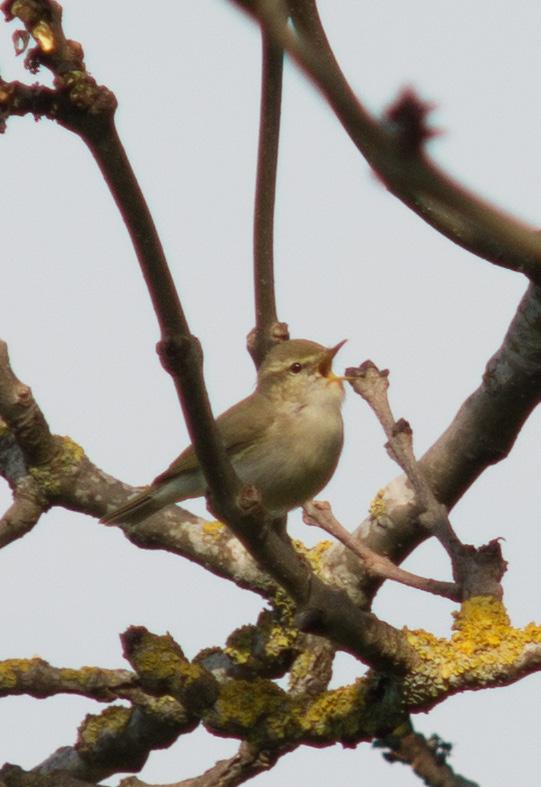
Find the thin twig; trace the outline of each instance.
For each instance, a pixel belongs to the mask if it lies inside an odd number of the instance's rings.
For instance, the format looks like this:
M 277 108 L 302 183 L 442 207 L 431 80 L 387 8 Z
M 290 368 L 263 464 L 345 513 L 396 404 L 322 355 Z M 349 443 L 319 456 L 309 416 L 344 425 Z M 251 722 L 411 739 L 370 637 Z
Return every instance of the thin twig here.
M 273 767 L 282 753 L 276 749 L 269 751 L 260 751 L 253 745 L 242 743 L 237 753 L 229 759 L 219 761 L 212 767 L 199 776 L 186 779 L 174 783 L 164 784 L 149 784 L 136 777 L 129 777 L 121 781 L 119 787 L 235 787 L 247 781 L 260 773 Z
M 288 6 L 298 31 L 297 35 L 278 21 L 275 1 L 231 0 L 261 23 L 319 89 L 354 143 L 391 192 L 424 220 L 455 243 L 496 265 L 525 274 L 533 281 L 541 282 L 541 236 L 539 232 L 484 201 L 444 174 L 426 155 L 421 146 L 404 155 L 404 139 L 410 137 L 410 129 L 389 121 L 382 122 L 371 116 L 358 100 L 337 64 L 322 27 L 314 0 L 289 0 Z M 418 139 L 428 136 L 420 132 Z
M 452 747 L 433 734 L 428 740 L 424 735 L 417 733 L 408 725 L 406 730 L 391 734 L 377 741 L 374 746 L 389 751 L 384 751 L 383 756 L 389 763 L 401 763 L 405 765 L 410 765 L 414 773 L 419 776 L 427 787 L 479 787 L 479 785 L 454 772 L 447 762 Z
M 254 287 L 256 323 L 250 349 L 258 368 L 269 348 L 278 339 L 288 338 L 286 325 L 278 323 L 276 306 L 274 280 L 274 217 L 282 94 L 283 62 L 283 50 L 269 35 L 263 27 L 261 31 L 262 51 L 261 96 L 260 111 L 258 155 L 254 212 Z M 287 23 L 287 15 L 284 15 L 283 24 Z
M 309 525 L 315 525 L 323 529 L 342 543 L 362 560 L 365 569 L 374 576 L 395 581 L 401 584 L 421 590 L 459 602 L 461 598 L 461 589 L 457 584 L 423 577 L 404 570 L 394 564 L 387 558 L 379 554 L 357 541 L 353 537 L 334 516 L 329 503 L 322 501 L 310 501 L 304 505 L 303 521 Z
M 346 369 L 346 374 L 352 387 L 371 407 L 380 421 L 388 439 L 386 448 L 390 456 L 404 471 L 414 493 L 418 511 L 418 521 L 430 533 L 436 536 L 450 557 L 455 581 L 460 588 L 460 598 L 464 599 L 476 595 L 492 595 L 500 599 L 503 595 L 501 580 L 506 567 L 499 544 L 496 540 L 478 549 L 464 544 L 458 539 L 451 525 L 446 507 L 437 500 L 413 452 L 412 430 L 404 419 L 395 421 L 388 400 L 388 370 L 380 371 L 372 361 L 366 361 L 358 367 Z
M 346 370 L 351 386 L 372 408 L 383 428 L 388 441 L 386 448 L 392 459 L 401 467 L 411 484 L 421 511 L 419 517 L 420 522 L 439 539 L 452 558 L 462 549 L 462 545 L 452 529 L 445 507 L 437 501 L 416 460 L 413 452 L 412 431 L 405 419 L 395 420 L 388 401 L 388 370 L 379 370 L 373 362 L 365 361 L 360 367 Z

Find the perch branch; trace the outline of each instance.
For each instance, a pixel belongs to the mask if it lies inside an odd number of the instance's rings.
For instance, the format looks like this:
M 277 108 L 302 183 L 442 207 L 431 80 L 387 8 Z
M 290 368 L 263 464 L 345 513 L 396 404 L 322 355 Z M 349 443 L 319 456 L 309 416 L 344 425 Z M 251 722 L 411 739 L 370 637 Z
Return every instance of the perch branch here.
M 20 18 L 38 46 L 32 57 L 55 73 L 55 86 L 65 88 L 73 78 L 89 89 L 91 99 L 78 102 L 78 94 L 71 92 L 72 107 L 59 121 L 83 139 L 92 153 L 118 207 L 131 239 L 160 325 L 161 335 L 158 351 L 163 365 L 173 379 L 192 442 L 209 488 L 212 508 L 225 521 L 256 560 L 295 600 L 299 608 L 299 626 L 308 633 L 324 634 L 377 670 L 401 672 L 407 668 L 413 655 L 403 634 L 396 629 L 361 611 L 343 594 L 326 585 L 316 577 L 307 563 L 295 552 L 290 541 L 280 535 L 270 516 L 262 509 L 257 489 L 243 486 L 233 470 L 214 422 L 204 383 L 199 343 L 190 333 L 153 219 L 114 125 L 115 102 L 106 88 L 99 89 L 87 80 L 81 44 L 66 39 L 62 27 L 60 6 L 52 0 L 21 0 L 5 4 L 4 11 Z M 69 76 L 75 68 L 77 77 Z

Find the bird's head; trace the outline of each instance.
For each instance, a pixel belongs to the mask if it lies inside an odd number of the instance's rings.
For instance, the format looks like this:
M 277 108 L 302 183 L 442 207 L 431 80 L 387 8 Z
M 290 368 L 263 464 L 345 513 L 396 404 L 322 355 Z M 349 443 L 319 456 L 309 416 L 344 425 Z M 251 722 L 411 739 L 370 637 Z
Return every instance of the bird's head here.
M 341 401 L 343 397 L 343 377 L 335 375 L 332 369 L 333 359 L 346 340 L 341 341 L 333 347 L 327 348 L 315 342 L 302 339 L 296 339 L 279 343 L 269 351 L 259 370 L 257 387 L 259 392 L 289 400 L 298 400 L 302 403 L 315 397 Z

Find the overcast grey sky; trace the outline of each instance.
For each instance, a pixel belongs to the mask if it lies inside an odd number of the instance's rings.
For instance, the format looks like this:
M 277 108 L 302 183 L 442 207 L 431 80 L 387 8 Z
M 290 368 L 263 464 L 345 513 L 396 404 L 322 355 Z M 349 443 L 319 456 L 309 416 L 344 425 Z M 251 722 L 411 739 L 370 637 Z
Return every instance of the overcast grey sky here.
M 369 358 L 390 369 L 394 412 L 412 422 L 418 454 L 439 436 L 465 397 L 477 386 L 485 364 L 500 342 L 526 285 L 525 280 L 465 253 L 424 224 L 383 189 L 315 91 L 289 66 L 286 71 L 276 239 L 278 306 L 293 335 L 331 344 L 349 338 L 338 359 L 344 367 Z M 158 225 L 194 333 L 202 339 L 209 392 L 217 413 L 250 392 L 255 373 L 243 345 L 254 318 L 251 297 L 251 227 L 259 93 L 259 37 L 253 25 L 225 0 L 149 3 L 65 0 L 65 33 L 83 44 L 89 70 L 118 95 L 118 127 Z M 162 371 L 153 349 L 159 333 L 125 229 L 91 158 L 79 140 L 51 122 L 13 119 L 0 143 L 2 180 L 3 338 L 8 341 L 14 370 L 33 390 L 54 432 L 71 435 L 102 468 L 134 485 L 152 480 L 186 444 L 186 432 L 170 381 Z M 432 123 L 445 133 L 430 143 L 430 153 L 449 173 L 514 214 L 537 225 L 541 193 L 539 135 L 541 108 L 538 98 L 540 5 L 529 0 L 516 5 L 486 0 L 445 4 L 414 0 L 406 8 L 395 0 L 323 2 L 319 4 L 337 55 L 359 96 L 379 113 L 406 84 L 437 104 Z M 39 655 L 57 666 L 123 666 L 118 636 L 130 623 L 172 633 L 190 657 L 209 645 L 220 645 L 235 626 L 254 621 L 262 601 L 171 555 L 137 550 L 117 532 L 83 516 L 55 509 L 25 538 L 0 552 L 0 658 Z M 539 617 L 540 506 L 538 488 L 540 417 L 534 412 L 508 461 L 488 471 L 453 512 L 453 523 L 464 540 L 479 544 L 501 535 L 509 570 L 504 584 L 509 612 L 517 626 Z M 507 689 L 459 696 L 414 721 L 420 731 L 435 732 L 455 744 L 452 765 L 468 777 L 491 787 L 538 785 L 539 739 L 537 717 L 539 675 Z M 325 493 L 344 524 L 352 529 L 364 516 L 375 493 L 397 473 L 384 451 L 381 429 L 360 400 L 349 395 L 345 410 L 347 444 L 339 469 Z M 59 746 L 71 744 L 83 715 L 102 710 L 95 702 L 72 697 L 38 701 L 17 697 L 0 702 L 0 759 L 32 767 Z M 379 754 L 362 745 L 356 750 L 300 749 L 254 783 L 270 787 L 420 784 L 406 768 L 386 764 Z M 198 731 L 150 757 L 141 778 L 163 783 L 198 774 L 238 745 Z M 452 604 L 389 585 L 378 596 L 375 611 L 391 623 L 449 633 Z M 442 578 L 450 576 L 447 562 L 436 545 L 426 544 L 406 563 L 410 569 Z M 35 80 L 13 56 L 8 25 L 0 25 L 0 73 L 4 79 Z M 336 686 L 360 674 L 358 664 L 343 656 L 337 660 Z M 309 543 L 319 538 L 293 515 L 289 530 Z M 0 502 L 4 508 L 11 498 L 2 484 Z M 204 514 L 203 500 L 190 508 Z

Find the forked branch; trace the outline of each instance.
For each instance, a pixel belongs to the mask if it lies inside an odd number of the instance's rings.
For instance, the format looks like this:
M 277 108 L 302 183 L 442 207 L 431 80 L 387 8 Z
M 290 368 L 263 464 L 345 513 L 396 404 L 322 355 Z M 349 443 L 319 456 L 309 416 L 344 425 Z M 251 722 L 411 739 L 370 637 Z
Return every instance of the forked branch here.
M 339 67 L 320 20 L 315 0 L 287 0 L 285 4 L 295 25 L 296 33 L 281 23 L 281 4 L 273 0 L 232 0 L 235 4 L 256 19 L 291 57 L 322 93 L 353 142 L 391 192 L 425 221 L 451 240 L 476 255 L 496 265 L 525 274 L 533 281 L 541 283 L 541 236 L 537 229 L 517 220 L 478 197 L 446 175 L 426 156 L 421 143 L 431 134 L 412 132 L 412 113 L 394 111 L 394 122 L 389 116 L 382 121 L 372 116 L 358 99 Z M 417 138 L 417 146 L 408 143 Z M 418 112 L 416 118 L 423 117 L 423 112 Z

